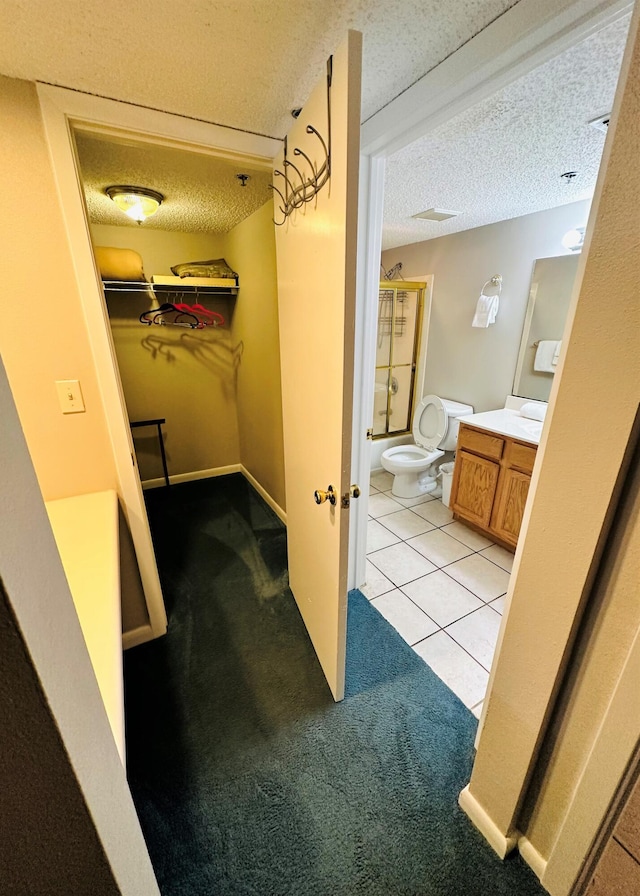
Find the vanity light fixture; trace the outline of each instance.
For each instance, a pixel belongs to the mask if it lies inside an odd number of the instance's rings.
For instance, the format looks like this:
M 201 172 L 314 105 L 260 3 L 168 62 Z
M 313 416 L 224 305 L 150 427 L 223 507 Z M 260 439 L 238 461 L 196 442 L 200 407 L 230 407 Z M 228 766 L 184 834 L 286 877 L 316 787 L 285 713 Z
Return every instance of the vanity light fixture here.
M 580 227 L 567 231 L 561 241 L 563 247 L 573 252 L 578 252 L 582 249 L 584 241 L 585 229 L 584 227 Z
M 133 186 L 120 185 L 107 187 L 105 192 L 118 208 L 133 220 L 140 224 L 157 211 L 164 198 L 162 194 L 150 189 Z

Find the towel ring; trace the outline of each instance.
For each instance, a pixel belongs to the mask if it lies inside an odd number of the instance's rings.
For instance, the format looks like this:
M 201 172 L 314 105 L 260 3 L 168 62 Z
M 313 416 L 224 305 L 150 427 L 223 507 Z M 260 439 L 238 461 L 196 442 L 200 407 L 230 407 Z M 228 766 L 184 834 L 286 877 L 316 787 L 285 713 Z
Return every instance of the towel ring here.
M 498 291 L 496 295 L 501 296 L 502 284 L 502 275 L 495 275 L 486 281 L 483 285 L 481 292 L 483 294 L 486 287 L 490 285 L 491 286 L 496 287 Z

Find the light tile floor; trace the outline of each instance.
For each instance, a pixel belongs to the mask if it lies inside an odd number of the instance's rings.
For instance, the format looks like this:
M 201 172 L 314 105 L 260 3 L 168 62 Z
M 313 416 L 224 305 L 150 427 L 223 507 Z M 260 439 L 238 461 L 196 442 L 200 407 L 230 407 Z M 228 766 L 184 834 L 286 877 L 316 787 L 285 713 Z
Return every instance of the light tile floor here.
M 398 499 L 391 494 L 392 476 L 385 472 L 376 472 L 371 477 L 367 542 L 367 582 L 362 591 L 376 608 L 474 714 L 479 717 L 486 690 L 513 559 L 509 552 L 457 521 L 439 499 L 426 496 L 414 499 Z

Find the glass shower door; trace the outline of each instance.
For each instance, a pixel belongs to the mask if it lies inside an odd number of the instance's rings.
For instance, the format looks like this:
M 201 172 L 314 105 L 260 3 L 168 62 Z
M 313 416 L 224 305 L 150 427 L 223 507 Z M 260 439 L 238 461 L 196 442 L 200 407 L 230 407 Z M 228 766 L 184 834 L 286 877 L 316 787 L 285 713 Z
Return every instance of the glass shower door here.
M 374 438 L 388 435 L 405 433 L 411 430 L 413 406 L 414 384 L 424 285 L 402 281 L 381 283 L 379 294 L 373 431 Z

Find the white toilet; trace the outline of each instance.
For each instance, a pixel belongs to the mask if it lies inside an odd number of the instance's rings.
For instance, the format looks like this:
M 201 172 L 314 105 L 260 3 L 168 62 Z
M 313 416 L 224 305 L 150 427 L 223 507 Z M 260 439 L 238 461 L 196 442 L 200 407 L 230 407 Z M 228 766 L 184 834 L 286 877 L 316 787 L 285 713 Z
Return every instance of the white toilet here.
M 412 498 L 435 491 L 437 485 L 435 464 L 443 456 L 445 451 L 455 451 L 459 424 L 459 418 L 473 413 L 473 408 L 469 405 L 427 394 L 418 405 L 414 414 L 413 427 L 414 445 L 401 445 L 387 449 L 382 453 L 381 460 L 383 468 L 394 475 L 392 494 L 404 498 Z

